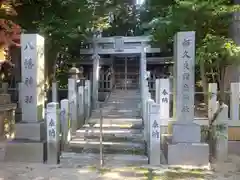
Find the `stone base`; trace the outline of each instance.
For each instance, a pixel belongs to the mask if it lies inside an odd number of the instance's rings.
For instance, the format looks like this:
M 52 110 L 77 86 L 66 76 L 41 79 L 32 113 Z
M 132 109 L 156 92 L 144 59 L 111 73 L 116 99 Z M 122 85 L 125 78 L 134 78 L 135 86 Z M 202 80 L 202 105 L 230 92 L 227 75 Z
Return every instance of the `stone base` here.
M 201 142 L 201 126 L 194 123 L 182 122 L 176 122 L 172 124 L 172 128 L 173 132 L 172 131 L 173 136 L 172 141 L 174 143 L 197 143 Z
M 46 142 L 41 142 L 25 140 L 13 140 L 6 143 L 5 157 L 4 159 L 5 161 L 16 162 L 21 162 L 38 163 L 42 163 L 46 161 Z
M 167 154 L 167 161 L 168 165 L 183 166 L 181 165 L 192 166 L 200 166 L 200 167 L 209 165 L 209 148 L 208 144 L 202 143 L 179 143 L 175 144 L 168 144 L 167 147 L 165 154 Z
M 15 113 L 15 122 L 18 123 L 22 121 L 22 112 L 21 108 L 16 108 Z
M 15 139 L 24 139 L 36 141 L 41 141 L 45 139 L 46 134 L 45 130 L 45 126 L 44 122 L 29 123 L 27 122 L 23 122 L 15 124 Z
M 240 141 L 228 141 L 228 154 L 234 154 L 240 156 Z
M 4 141 L 0 143 L 0 162 L 4 161 L 5 160 L 5 156 L 6 152 L 5 154 L 6 150 L 6 142 Z

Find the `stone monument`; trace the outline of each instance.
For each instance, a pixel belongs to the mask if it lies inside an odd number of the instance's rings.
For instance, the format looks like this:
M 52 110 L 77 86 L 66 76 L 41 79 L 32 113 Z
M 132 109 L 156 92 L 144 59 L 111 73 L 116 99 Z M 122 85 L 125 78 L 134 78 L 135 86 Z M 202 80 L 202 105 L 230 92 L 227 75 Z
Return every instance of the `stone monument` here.
M 5 141 L 7 139 L 11 139 L 14 137 L 14 133 L 15 127 L 14 128 L 15 122 L 15 112 L 17 105 L 13 103 L 11 103 L 11 95 L 7 93 L 8 88 L 8 84 L 6 83 L 2 83 L 2 88 L 0 94 L 0 161 L 4 161 L 5 157 L 6 144 Z
M 69 108 L 69 112 L 71 124 L 71 131 L 73 132 L 77 130 L 78 128 L 78 105 L 77 82 L 79 79 L 79 74 L 80 72 L 78 68 L 77 69 L 75 64 L 74 63 L 72 67 L 69 71 L 69 74 L 70 78 L 68 80 L 68 92 Z
M 44 82 L 45 84 L 44 75 L 44 38 L 37 34 L 21 34 L 21 62 L 22 76 L 21 95 L 20 99 L 22 111 L 22 121 L 16 124 L 15 140 L 8 142 L 6 149 L 6 155 L 5 160 L 8 161 L 39 162 L 45 161 L 46 139 L 46 135 L 44 125 L 44 100 L 45 102 L 44 93 Z
M 168 127 L 168 122 L 170 118 L 170 80 L 168 79 L 156 79 L 155 83 L 156 87 L 155 96 L 155 102 L 158 104 L 160 104 L 160 111 L 161 125 L 160 123 L 161 129 L 161 133 L 167 133 Z
M 150 129 L 150 134 L 149 159 L 149 164 L 154 165 L 160 165 L 161 163 L 161 158 L 160 140 L 160 133 L 161 135 L 160 128 L 160 120 L 161 122 L 160 115 L 160 105 L 155 103 L 151 103 L 149 109 L 149 118 L 150 124 L 149 131 Z
M 59 131 L 60 127 L 59 116 L 59 104 L 55 102 L 50 102 L 52 103 L 48 103 L 47 106 L 46 110 L 47 110 L 46 116 L 46 120 L 47 138 L 47 163 L 50 164 L 58 164 L 60 161 L 60 142 Z
M 167 159 L 169 165 L 179 165 L 202 166 L 207 166 L 209 162 L 209 149 L 208 144 L 201 143 L 201 127 L 193 122 L 194 120 L 194 114 L 195 78 L 195 32 L 180 32 L 176 34 L 174 42 L 174 58 L 175 62 L 174 87 L 174 106 L 175 114 L 174 119 L 175 121 L 172 125 L 172 136 L 168 139 L 165 151 L 165 155 Z

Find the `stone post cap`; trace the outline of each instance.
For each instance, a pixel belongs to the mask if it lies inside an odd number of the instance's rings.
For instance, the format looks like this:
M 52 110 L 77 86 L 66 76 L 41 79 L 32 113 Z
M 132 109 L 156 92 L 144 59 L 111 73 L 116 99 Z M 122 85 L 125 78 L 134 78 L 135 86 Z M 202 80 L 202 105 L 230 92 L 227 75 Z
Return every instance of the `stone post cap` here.
M 47 109 L 46 107 L 47 111 L 48 112 L 56 111 L 57 108 L 58 110 L 59 104 L 56 102 L 52 102 L 47 104 Z
M 63 99 L 59 102 L 63 103 L 64 102 L 68 102 L 69 104 L 69 100 L 67 99 Z
M 150 103 L 154 103 L 154 100 L 152 99 L 148 99 L 147 102 Z
M 75 75 L 80 73 L 80 71 L 77 67 L 76 69 L 76 65 L 74 62 L 71 69 L 70 67 L 69 74 L 71 75 Z

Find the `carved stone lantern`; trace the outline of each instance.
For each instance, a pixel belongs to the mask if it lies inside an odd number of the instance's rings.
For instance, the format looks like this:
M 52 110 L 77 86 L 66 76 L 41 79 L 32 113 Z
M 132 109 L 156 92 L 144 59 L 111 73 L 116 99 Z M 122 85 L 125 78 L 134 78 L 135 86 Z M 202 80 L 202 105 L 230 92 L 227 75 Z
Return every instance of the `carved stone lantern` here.
M 76 65 L 75 62 L 72 66 L 72 67 L 69 71 L 69 77 L 72 78 L 76 79 L 77 81 L 79 78 L 79 76 L 78 76 L 80 72 L 80 71 L 77 67 L 76 69 Z
M 69 70 L 69 74 L 70 78 L 72 78 L 76 79 L 78 86 L 80 85 L 81 86 L 85 86 L 85 78 L 83 74 L 84 70 L 83 67 L 77 68 L 75 63 L 71 66 L 73 67 Z

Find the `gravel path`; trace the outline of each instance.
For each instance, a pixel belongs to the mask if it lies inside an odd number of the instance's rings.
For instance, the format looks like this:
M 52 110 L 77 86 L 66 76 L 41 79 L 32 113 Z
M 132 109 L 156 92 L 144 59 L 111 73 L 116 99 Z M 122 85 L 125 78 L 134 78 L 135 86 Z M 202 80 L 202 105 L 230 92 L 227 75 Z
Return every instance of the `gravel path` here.
M 0 163 L 0 180 L 117 180 L 121 179 L 134 180 L 155 179 L 162 180 L 160 179 L 169 180 L 188 180 L 186 179 L 193 180 L 240 180 L 240 156 L 229 156 L 229 158 L 226 162 L 220 163 L 213 165 L 215 171 L 214 173 L 205 171 L 196 170 L 188 171 L 183 171 L 179 169 L 173 169 L 169 170 L 168 168 L 163 166 L 154 168 L 152 172 L 147 168 L 133 167 L 117 167 L 115 164 L 114 167 L 105 168 L 99 172 L 96 168 L 92 167 L 81 166 L 77 164 L 69 166 L 69 164 L 52 165 L 40 164 L 13 163 Z

